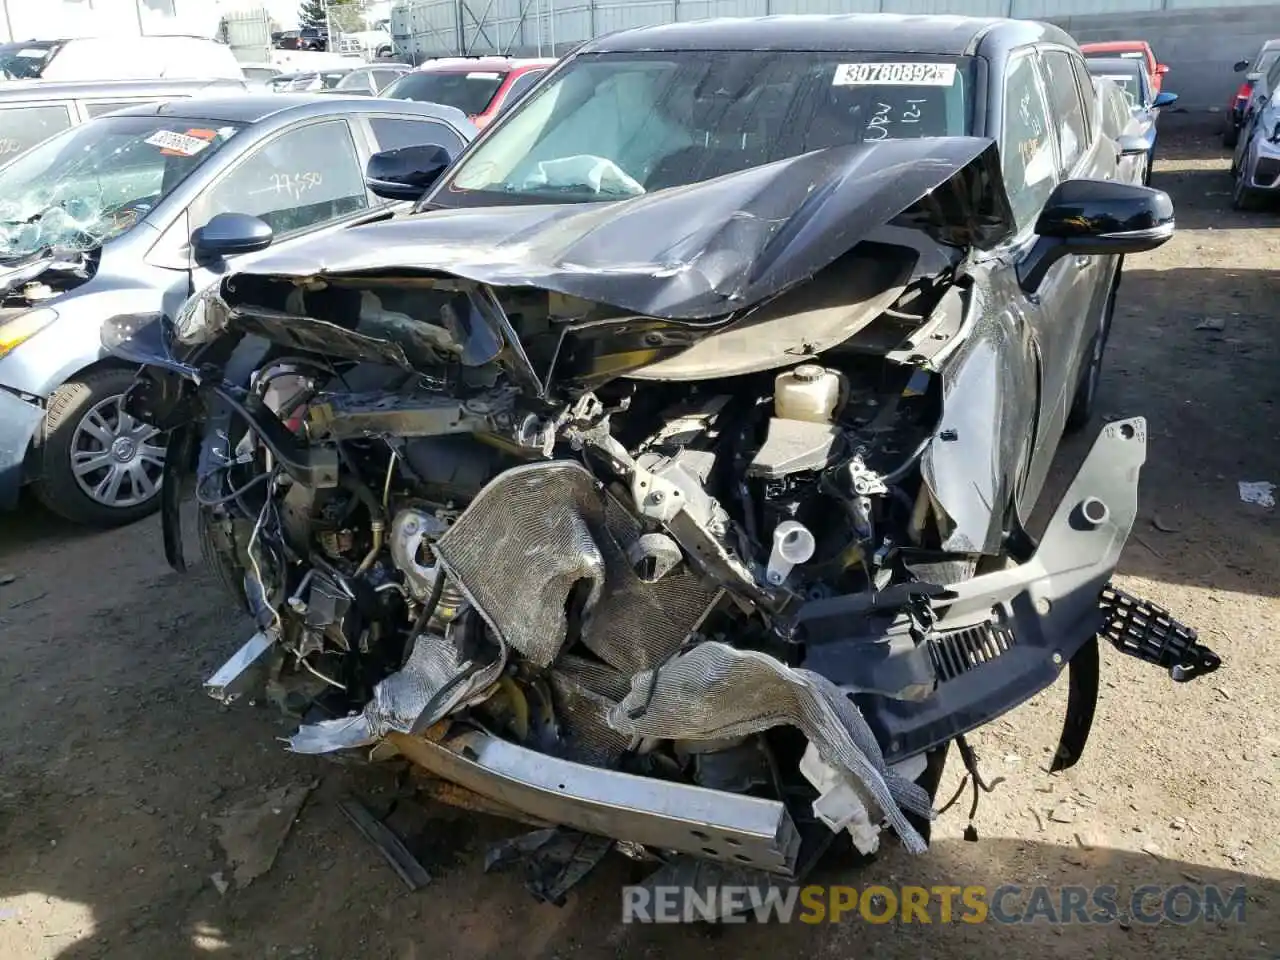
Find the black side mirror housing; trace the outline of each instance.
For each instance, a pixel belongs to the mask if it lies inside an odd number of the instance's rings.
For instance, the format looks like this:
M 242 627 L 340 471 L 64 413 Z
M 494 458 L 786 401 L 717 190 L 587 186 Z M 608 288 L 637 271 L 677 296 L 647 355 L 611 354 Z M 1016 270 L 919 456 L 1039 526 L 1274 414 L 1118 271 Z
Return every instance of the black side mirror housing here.
M 1115 181 L 1082 179 L 1064 181 L 1052 192 L 1035 226 L 1038 240 L 1018 269 L 1019 281 L 1025 292 L 1035 293 L 1052 265 L 1066 255 L 1124 255 L 1152 250 L 1166 242 L 1173 234 L 1175 222 L 1172 201 L 1164 191 Z
M 274 239 L 272 228 L 258 217 L 237 213 L 220 213 L 211 218 L 206 225 L 194 231 L 191 238 L 193 252 L 197 260 L 212 260 L 234 255 L 254 252 L 270 246 Z
M 453 160 L 447 150 L 439 145 L 414 145 L 377 153 L 371 156 L 366 167 L 366 184 L 371 192 L 384 199 L 416 201 L 437 181 Z
M 1249 65 L 1249 60 L 1240 60 L 1233 64 L 1233 72 L 1238 73 L 1245 71 Z

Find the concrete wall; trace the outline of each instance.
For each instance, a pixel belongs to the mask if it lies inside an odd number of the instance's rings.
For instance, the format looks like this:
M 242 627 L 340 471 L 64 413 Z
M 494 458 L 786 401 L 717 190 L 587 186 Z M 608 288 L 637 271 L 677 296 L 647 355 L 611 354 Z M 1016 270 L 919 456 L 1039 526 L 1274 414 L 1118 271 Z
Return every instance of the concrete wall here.
M 1172 9 L 1147 13 L 1121 13 L 1051 18 L 1082 43 L 1097 40 L 1144 39 L 1151 44 L 1158 58 L 1171 68 L 1164 81 L 1164 89 L 1179 93 L 1179 106 L 1192 110 L 1224 109 L 1242 77 L 1232 72 L 1232 65 L 1236 60 L 1252 58 L 1263 41 L 1280 36 L 1280 2 L 1261 5 L 1200 9 Z

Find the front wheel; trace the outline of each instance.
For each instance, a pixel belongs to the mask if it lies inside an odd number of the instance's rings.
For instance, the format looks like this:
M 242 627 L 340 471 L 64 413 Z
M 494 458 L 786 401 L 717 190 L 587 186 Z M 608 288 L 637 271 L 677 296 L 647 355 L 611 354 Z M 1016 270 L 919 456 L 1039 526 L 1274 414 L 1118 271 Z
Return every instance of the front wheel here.
M 157 510 L 166 448 L 161 431 L 130 416 L 122 407 L 123 396 L 134 380 L 134 372 L 124 368 L 104 368 L 80 374 L 54 391 L 46 412 L 42 475 L 33 488 L 38 499 L 49 509 L 71 521 L 91 526 L 112 527 L 134 522 Z
M 1228 126 L 1224 131 L 1222 137 L 1222 143 L 1225 149 L 1234 149 L 1238 143 L 1239 135 L 1239 131 L 1234 123 L 1228 122 Z

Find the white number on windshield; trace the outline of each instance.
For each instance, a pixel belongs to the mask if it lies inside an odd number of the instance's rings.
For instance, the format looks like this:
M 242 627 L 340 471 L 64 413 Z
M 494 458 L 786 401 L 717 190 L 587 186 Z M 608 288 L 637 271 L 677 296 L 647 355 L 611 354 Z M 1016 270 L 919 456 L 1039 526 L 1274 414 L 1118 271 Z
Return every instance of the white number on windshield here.
M 832 82 L 834 86 L 892 85 L 952 86 L 954 82 L 957 65 L 950 63 L 915 63 L 893 62 L 889 63 L 865 63 L 841 64 L 837 66 Z

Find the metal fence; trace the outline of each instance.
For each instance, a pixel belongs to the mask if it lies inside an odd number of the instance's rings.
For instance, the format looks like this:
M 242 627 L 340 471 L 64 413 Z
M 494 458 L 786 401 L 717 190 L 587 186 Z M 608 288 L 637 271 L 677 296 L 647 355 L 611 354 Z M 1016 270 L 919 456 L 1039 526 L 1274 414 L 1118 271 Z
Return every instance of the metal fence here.
M 1224 6 L 1274 5 L 1275 0 L 1095 0 L 584 0 L 402 0 L 391 9 L 391 29 L 397 52 L 416 63 L 428 58 L 463 54 L 560 55 L 586 39 L 624 28 L 721 16 L 761 16 L 777 14 L 822 14 L 863 12 L 940 13 L 1044 19 L 1122 13 L 1142 13 Z
M 222 18 L 223 36 L 238 60 L 245 63 L 267 62 L 271 60 L 272 43 L 270 33 L 270 18 L 267 9 L 240 6 L 225 13 Z

